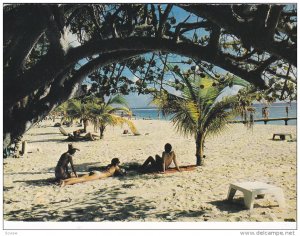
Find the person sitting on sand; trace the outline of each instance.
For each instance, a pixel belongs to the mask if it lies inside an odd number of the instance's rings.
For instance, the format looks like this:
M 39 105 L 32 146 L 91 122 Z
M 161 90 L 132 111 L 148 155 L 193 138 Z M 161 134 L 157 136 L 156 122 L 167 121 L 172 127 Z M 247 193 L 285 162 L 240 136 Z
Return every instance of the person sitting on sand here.
M 73 184 L 86 182 L 95 180 L 107 178 L 113 176 L 123 176 L 125 173 L 121 170 L 119 166 L 120 162 L 118 158 L 114 158 L 111 160 L 111 164 L 109 164 L 106 168 L 104 172 L 94 171 L 77 178 L 72 178 L 66 179 L 61 181 L 61 187 L 65 186 L 66 185 L 71 185 Z
M 172 147 L 171 144 L 167 143 L 164 148 L 166 150 L 162 153 L 162 157 L 161 157 L 158 155 L 155 156 L 155 160 L 152 156 L 149 156 L 143 164 L 142 167 L 142 171 L 146 171 L 150 169 L 152 171 L 160 171 L 165 172 L 165 171 L 171 164 L 173 160 L 177 170 L 180 171 L 180 169 L 177 163 L 176 156 L 174 151 L 172 151 Z M 149 165 L 150 163 L 150 167 Z
M 73 161 L 73 156 L 77 149 L 79 152 L 79 149 L 75 148 L 71 143 L 69 144 L 68 145 L 68 151 L 62 154 L 59 160 L 55 169 L 55 176 L 58 181 L 61 180 L 66 179 L 71 177 L 71 175 L 68 170 L 68 165 L 70 162 L 72 170 L 77 178 L 77 174 L 74 168 Z

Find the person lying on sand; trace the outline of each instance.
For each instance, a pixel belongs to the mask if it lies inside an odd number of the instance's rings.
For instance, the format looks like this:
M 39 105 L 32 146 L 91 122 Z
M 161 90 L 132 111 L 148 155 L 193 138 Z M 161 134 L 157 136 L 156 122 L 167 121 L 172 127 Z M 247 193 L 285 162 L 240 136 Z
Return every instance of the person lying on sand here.
M 121 170 L 119 166 L 120 162 L 118 158 L 114 158 L 111 160 L 111 164 L 109 164 L 106 168 L 104 172 L 94 171 L 77 178 L 72 178 L 66 179 L 61 181 L 61 187 L 62 187 L 66 185 L 71 185 L 73 184 L 86 182 L 95 180 L 107 178 L 113 176 L 123 176 L 125 173 Z
M 71 143 L 69 144 L 68 145 L 68 151 L 62 154 L 59 160 L 55 169 L 55 176 L 58 181 L 72 177 L 68 170 L 68 165 L 70 162 L 72 170 L 74 173 L 77 178 L 77 176 L 76 171 L 75 171 L 73 163 L 73 156 L 78 149 L 79 152 L 79 149 L 75 148 Z
M 167 143 L 164 148 L 166 150 L 162 153 L 162 157 L 161 157 L 158 155 L 155 156 L 155 160 L 152 156 L 149 156 L 143 164 L 141 168 L 142 168 L 142 171 L 148 171 L 149 169 L 153 171 L 160 171 L 165 172 L 166 169 L 170 166 L 173 161 L 175 165 L 177 170 L 180 171 L 180 169 L 177 162 L 175 153 L 176 152 L 172 151 L 172 147 L 171 144 Z
M 68 134 L 68 140 L 73 141 L 95 141 L 97 137 L 100 137 L 97 135 L 95 135 L 89 132 L 83 136 L 81 136 L 79 132 L 75 131 L 74 131 L 72 136 L 72 134 Z

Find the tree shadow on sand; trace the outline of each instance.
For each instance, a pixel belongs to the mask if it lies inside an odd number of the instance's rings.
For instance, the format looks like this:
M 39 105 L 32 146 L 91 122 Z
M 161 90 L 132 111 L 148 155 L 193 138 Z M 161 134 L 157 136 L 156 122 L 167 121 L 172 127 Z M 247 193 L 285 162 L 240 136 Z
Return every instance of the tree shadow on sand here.
M 145 180 L 150 179 L 168 178 L 172 177 L 171 175 L 165 176 L 167 175 L 153 173 L 152 175 L 151 173 L 145 174 L 141 173 L 135 168 L 139 166 L 137 163 L 130 164 L 132 163 L 128 163 L 125 165 L 121 167 L 126 170 L 126 174 L 125 176 L 113 177 L 114 178 L 119 178 L 128 180 L 141 179 Z M 18 174 L 30 174 L 28 175 L 41 174 L 49 173 L 53 174 L 53 177 L 44 179 L 24 180 L 17 180 L 13 182 L 17 183 L 20 182 L 28 184 L 26 185 L 41 186 L 48 186 L 53 184 L 57 185 L 58 184 L 55 178 L 55 174 L 54 168 L 50 168 L 44 172 L 25 172 L 11 173 L 11 175 Z M 76 170 L 79 176 L 81 176 L 88 173 L 92 171 L 103 171 L 105 170 L 107 166 L 102 166 L 104 165 L 98 166 L 100 162 L 90 162 L 88 163 L 84 163 L 76 165 Z
M 55 178 L 56 177 L 52 177 L 52 178 L 43 179 L 27 180 L 22 180 L 14 181 L 14 183 L 22 182 L 28 184 L 26 185 L 39 186 L 45 186 L 54 185 L 58 185 L 58 183 Z
M 66 141 L 63 139 L 41 139 L 39 140 L 28 141 L 28 144 L 35 143 L 39 143 L 48 142 L 61 143 Z
M 38 174 L 42 174 L 49 173 L 53 174 L 53 177 L 44 179 L 24 180 L 18 180 L 13 182 L 22 182 L 28 184 L 26 185 L 41 186 L 48 186 L 53 184 L 57 185 L 58 183 L 55 178 L 55 168 L 50 168 L 47 170 L 44 171 L 46 172 L 27 172 L 11 173 L 14 174 L 31 174 L 29 175 Z M 92 170 L 96 170 L 100 169 L 95 165 L 100 163 L 98 162 L 88 162 L 90 163 L 85 163 L 76 165 L 76 170 L 79 175 L 79 176 L 83 175 Z
M 225 211 L 231 213 L 235 213 L 246 210 L 250 210 L 249 209 L 245 207 L 244 201 L 244 197 L 238 197 L 240 198 L 236 198 L 231 201 L 225 200 L 217 201 L 213 201 L 209 203 L 213 205 L 214 205 L 221 211 Z M 261 205 L 259 201 L 260 201 L 259 199 L 254 202 L 253 208 L 268 208 L 268 209 L 279 206 L 278 204 L 270 205 Z
M 35 136 L 50 135 L 57 135 L 61 136 L 62 134 L 58 132 L 41 132 L 43 133 L 30 134 L 30 136 Z
M 30 210 L 22 210 L 12 211 L 4 213 L 4 219 L 11 221 L 85 221 L 83 222 L 91 221 L 123 221 L 129 218 L 138 220 L 146 217 L 148 211 L 155 208 L 155 204 L 151 203 L 150 201 L 146 201 L 142 198 L 130 197 L 126 196 L 122 190 L 122 188 L 127 188 L 132 187 L 128 185 L 112 186 L 108 188 L 104 188 L 93 193 L 87 193 L 84 197 L 81 202 L 71 203 L 65 207 L 61 207 L 61 201 L 57 202 L 50 202 L 51 208 L 50 210 L 46 205 L 41 204 L 33 205 Z M 69 201 L 68 199 L 64 201 Z
M 215 206 L 221 211 L 225 211 L 231 213 L 236 213 L 247 209 L 244 204 L 244 198 L 242 197 L 238 197 L 240 198 L 236 198 L 231 201 L 227 200 L 228 199 L 222 200 L 208 202 L 211 204 Z
M 3 190 L 3 192 L 8 191 L 11 189 L 13 189 L 13 187 L 5 187 L 4 185 Z
M 198 218 L 204 215 L 206 212 L 202 210 L 197 211 L 195 210 L 185 210 L 183 211 L 177 210 L 175 211 L 169 211 L 162 213 L 155 214 L 155 217 L 158 218 L 162 219 L 163 221 L 174 222 L 180 221 L 180 218 Z
M 175 221 L 180 220 L 181 217 L 199 217 L 205 213 L 202 211 L 182 211 L 178 210 L 172 211 L 156 211 L 157 203 L 153 201 L 147 200 L 141 197 L 133 196 L 129 196 L 125 194 L 124 189 L 133 187 L 133 184 L 123 184 L 116 186 L 112 186 L 95 191 L 91 193 L 86 193 L 80 201 L 75 201 L 69 198 L 63 199 L 59 201 L 55 201 L 45 204 L 35 204 L 29 209 L 4 212 L 4 219 L 8 221 L 48 221 L 63 222 L 70 221 L 74 222 L 123 221 L 147 221 L 148 216 L 152 219 L 159 219 L 162 221 Z M 64 207 L 61 206 L 64 201 Z M 68 206 L 65 202 L 69 202 Z

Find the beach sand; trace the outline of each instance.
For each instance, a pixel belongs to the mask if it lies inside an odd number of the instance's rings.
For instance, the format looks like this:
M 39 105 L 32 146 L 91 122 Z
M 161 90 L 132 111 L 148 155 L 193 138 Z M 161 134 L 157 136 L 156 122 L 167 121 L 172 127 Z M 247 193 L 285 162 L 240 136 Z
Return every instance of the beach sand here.
M 253 130 L 249 130 L 241 124 L 233 124 L 219 136 L 213 137 L 207 137 L 205 144 L 205 165 L 193 171 L 168 174 L 139 174 L 133 171 L 129 171 L 127 176 L 122 178 L 116 177 L 69 186 L 61 188 L 50 181 L 54 178 L 54 169 L 61 154 L 66 151 L 68 142 L 51 121 L 44 121 L 40 128 L 34 127 L 25 135 L 23 140 L 27 140 L 29 153 L 25 154 L 23 158 L 4 158 L 4 220 L 9 221 L 142 221 L 150 222 L 163 221 L 200 222 L 204 221 L 221 222 L 271 222 L 296 221 L 296 142 L 278 141 L 271 140 L 273 133 L 287 132 L 296 137 L 296 126 L 261 125 L 255 124 Z M 167 121 L 147 120 L 136 120 L 135 123 L 141 135 L 137 136 L 121 134 L 126 127 L 108 127 L 103 140 L 73 143 L 81 150 L 75 154 L 74 161 L 75 167 L 78 173 L 84 173 L 91 169 L 96 169 L 107 165 L 113 157 L 117 157 L 125 167 L 135 163 L 142 163 L 150 155 L 161 154 L 165 143 L 171 143 L 176 153 L 180 165 L 190 165 L 195 164 L 195 143 L 193 137 L 184 137 L 176 133 L 171 123 Z M 242 193 L 238 191 L 232 203 L 226 200 L 229 184 L 242 181 L 259 181 L 275 185 L 284 189 L 286 204 L 286 209 L 281 209 L 273 196 L 267 195 L 262 199 L 255 200 L 254 210 L 250 211 L 244 207 Z M 65 129 L 70 132 L 77 128 L 71 127 Z

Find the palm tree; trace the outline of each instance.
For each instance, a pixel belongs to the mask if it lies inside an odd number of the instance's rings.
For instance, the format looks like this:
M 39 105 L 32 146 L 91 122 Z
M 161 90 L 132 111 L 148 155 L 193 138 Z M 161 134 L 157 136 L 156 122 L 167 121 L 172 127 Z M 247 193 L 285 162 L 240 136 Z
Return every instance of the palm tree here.
M 94 96 L 88 96 L 84 98 L 79 99 L 75 98 L 68 101 L 59 106 L 56 110 L 64 114 L 64 119 L 73 121 L 75 119 L 79 119 L 83 121 L 84 127 L 84 131 L 86 132 L 88 121 L 92 121 L 98 130 L 99 127 L 100 133 L 100 137 L 102 140 L 105 129 L 108 125 L 120 125 L 127 124 L 131 130 L 133 134 L 137 135 L 139 134 L 136 128 L 132 122 L 123 117 L 118 116 L 116 113 L 121 111 L 125 114 L 131 114 L 130 110 L 125 99 L 119 95 L 114 96 L 116 97 L 109 98 L 107 102 L 106 102 L 101 99 Z M 121 106 L 115 106 L 119 104 Z
M 91 98 L 87 98 L 85 99 L 72 99 L 62 104 L 59 108 L 59 109 L 64 115 L 64 119 L 73 121 L 75 119 L 79 119 L 83 122 L 84 128 L 84 132 L 87 132 L 88 121 L 91 119 L 91 112 L 93 105 L 92 101 L 91 103 Z
M 122 117 L 116 114 L 118 112 L 123 112 L 123 114 L 127 114 L 130 115 L 131 113 L 126 101 L 125 98 L 119 95 L 116 95 L 116 96 L 109 98 L 107 102 L 103 102 L 99 103 L 96 102 L 91 110 L 91 120 L 95 125 L 99 126 L 100 134 L 100 139 L 102 139 L 104 135 L 104 132 L 107 126 L 110 125 L 114 126 L 119 125 L 127 124 L 131 130 L 133 134 L 137 135 L 139 134 L 136 128 L 132 122 L 124 117 Z
M 208 134 L 219 134 L 226 126 L 230 118 L 236 115 L 236 109 L 230 109 L 238 107 L 238 101 L 236 96 L 229 96 L 219 99 L 227 83 L 217 83 L 207 75 L 195 76 L 183 75 L 177 70 L 173 68 L 174 73 L 182 79 L 183 85 L 177 81 L 169 85 L 180 91 L 181 95 L 179 96 L 172 94 L 165 90 L 161 91 L 154 96 L 153 103 L 157 105 L 164 115 L 173 115 L 171 119 L 173 122 L 177 130 L 185 135 L 194 135 L 196 146 L 196 163 L 198 166 L 203 165 L 204 147 L 204 143 L 205 139 Z M 233 84 L 246 85 L 243 80 L 235 78 L 230 80 L 231 85 Z

